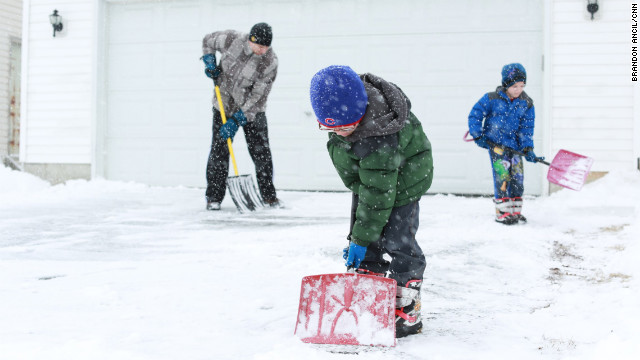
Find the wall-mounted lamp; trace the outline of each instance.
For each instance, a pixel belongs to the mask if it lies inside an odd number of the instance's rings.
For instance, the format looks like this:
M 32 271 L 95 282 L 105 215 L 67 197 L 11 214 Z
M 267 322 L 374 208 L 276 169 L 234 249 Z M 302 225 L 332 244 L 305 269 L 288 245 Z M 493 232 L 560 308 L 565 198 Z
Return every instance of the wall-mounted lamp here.
M 598 11 L 599 7 L 597 1 L 598 0 L 588 0 L 587 9 L 588 12 L 591 13 L 591 20 L 595 19 L 594 18 L 594 14 Z
M 50 22 L 53 28 L 53 37 L 55 37 L 56 32 L 60 32 L 63 28 L 62 19 L 63 18 L 59 15 L 57 10 L 54 10 L 52 14 L 50 15 L 49 16 Z

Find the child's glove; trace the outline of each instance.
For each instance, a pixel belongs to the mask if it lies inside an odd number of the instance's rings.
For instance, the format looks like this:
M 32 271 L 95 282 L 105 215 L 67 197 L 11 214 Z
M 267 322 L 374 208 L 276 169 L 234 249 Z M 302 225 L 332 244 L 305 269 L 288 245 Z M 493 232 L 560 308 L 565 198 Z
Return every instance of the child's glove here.
M 343 253 L 343 257 L 346 261 L 345 266 L 355 268 L 359 268 L 360 264 L 364 258 L 368 247 L 361 246 L 351 242 L 349 246 L 344 248 Z
M 525 159 L 530 162 L 535 163 L 537 162 L 545 159 L 545 157 L 537 157 L 532 148 L 526 148 L 523 150 L 525 155 Z
M 487 149 L 489 149 L 490 146 L 486 139 L 484 135 L 482 135 L 479 137 L 474 139 L 475 143 L 480 147 Z

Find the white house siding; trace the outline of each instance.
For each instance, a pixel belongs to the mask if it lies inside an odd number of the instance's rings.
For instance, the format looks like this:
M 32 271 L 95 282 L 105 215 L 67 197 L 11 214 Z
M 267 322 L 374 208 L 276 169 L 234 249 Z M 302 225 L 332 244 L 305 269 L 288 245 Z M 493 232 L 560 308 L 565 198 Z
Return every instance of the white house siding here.
M 47 172 L 55 163 L 72 168 L 81 168 L 80 177 L 88 177 L 92 156 L 92 129 L 95 114 L 94 103 L 96 85 L 93 80 L 95 76 L 95 61 L 96 24 L 95 13 L 96 1 L 84 0 L 64 0 L 53 2 L 46 0 L 25 0 L 25 20 L 28 31 L 23 40 L 23 61 L 21 135 L 20 160 L 28 170 L 30 164 L 33 172 Z M 63 18 L 63 30 L 53 37 L 53 30 L 48 18 L 55 8 Z
M 554 0 L 552 10 L 551 41 L 551 101 L 549 143 L 549 154 L 554 154 L 561 148 L 593 157 L 595 161 L 592 170 L 605 172 L 620 169 L 633 169 L 638 165 L 634 151 L 634 137 L 638 136 L 637 122 L 634 117 L 640 110 L 638 99 L 634 99 L 634 88 L 640 85 L 631 81 L 631 0 L 613 0 L 599 1 L 599 9 L 593 21 L 586 9 L 586 0 Z
M 252 1 L 248 0 L 188 1 L 63 0 L 54 4 L 44 0 L 25 0 L 25 28 L 29 33 L 23 35 L 23 79 L 21 161 L 36 165 L 80 166 L 83 174 L 93 165 L 95 174 L 117 179 L 126 172 L 110 177 L 119 166 L 149 167 L 149 160 L 158 161 L 167 143 L 138 143 L 147 153 L 129 153 L 116 135 L 139 136 L 115 125 L 126 124 L 131 113 L 114 101 L 127 90 L 146 95 L 124 82 L 126 75 L 111 72 L 121 66 L 137 77 L 148 73 L 134 71 L 128 65 L 145 68 L 146 59 L 132 58 L 119 51 L 149 30 L 123 37 L 118 26 L 132 25 L 145 4 L 157 13 L 152 20 L 166 22 L 145 46 L 155 46 L 159 38 L 177 48 L 170 57 L 148 59 L 155 66 L 188 57 L 183 67 L 170 66 L 171 76 L 161 81 L 176 81 L 173 70 L 180 70 L 179 81 L 189 81 L 199 95 L 180 94 L 200 104 L 196 110 L 191 105 L 178 121 L 190 120 L 193 127 L 175 130 L 182 139 L 197 133 L 192 142 L 198 156 L 189 155 L 181 148 L 168 152 L 160 164 L 165 170 L 142 182 L 203 186 L 205 162 L 210 133 L 210 82 L 202 74 L 202 63 L 198 62 L 200 37 L 206 32 L 230 28 L 247 31 L 256 21 L 269 21 L 275 27 L 274 45 L 282 66 L 267 109 L 276 171 L 276 187 L 304 189 L 341 188 L 323 151 L 324 135 L 305 125 L 314 119 L 306 95 L 309 79 L 315 70 L 333 63 L 351 64 L 358 72 L 371 71 L 399 84 L 413 100 L 414 111 L 423 122 L 433 143 L 436 170 L 433 191 L 490 192 L 491 183 L 487 157 L 471 144 L 463 144 L 460 138 L 466 129 L 466 115 L 476 99 L 499 83 L 500 66 L 516 60 L 526 65 L 530 79 L 527 90 L 535 100 L 537 113 L 536 147 L 551 157 L 560 147 L 595 157 L 594 171 L 607 171 L 635 166 L 638 144 L 639 89 L 630 82 L 630 2 L 626 0 L 602 0 L 595 21 L 589 21 L 584 0 L 506 1 L 328 1 Z M 544 167 L 527 164 L 528 193 L 539 193 Z M 63 17 L 65 29 L 53 39 L 48 17 L 55 7 Z M 148 129 L 170 130 L 174 112 L 161 112 Z M 252 171 L 241 136 L 237 144 L 242 173 Z M 545 72 L 542 68 L 541 38 L 545 39 Z M 200 8 L 197 18 L 189 15 L 190 7 Z M 151 142 L 154 138 L 141 132 L 140 139 Z M 186 16 L 188 27 L 178 25 Z M 188 42 L 180 37 L 191 31 Z M 540 17 L 544 3 L 545 22 Z M 116 154 L 129 163 L 119 163 Z M 186 181 L 182 175 L 195 176 Z M 127 61 L 120 63 L 119 54 Z
M 20 41 L 22 28 L 22 0 L 0 0 L 0 158 L 8 154 L 9 131 L 9 116 L 11 104 L 9 84 L 10 84 L 10 55 L 12 41 Z

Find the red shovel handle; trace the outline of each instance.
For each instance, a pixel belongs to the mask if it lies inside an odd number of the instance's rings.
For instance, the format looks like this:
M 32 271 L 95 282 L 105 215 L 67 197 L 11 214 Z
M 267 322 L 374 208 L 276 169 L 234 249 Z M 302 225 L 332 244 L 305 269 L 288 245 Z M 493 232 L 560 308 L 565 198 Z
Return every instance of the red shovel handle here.
M 463 140 L 466 142 L 470 142 L 475 140 L 471 137 L 472 138 L 468 138 L 469 132 L 470 131 L 466 131 L 465 135 L 464 133 Z

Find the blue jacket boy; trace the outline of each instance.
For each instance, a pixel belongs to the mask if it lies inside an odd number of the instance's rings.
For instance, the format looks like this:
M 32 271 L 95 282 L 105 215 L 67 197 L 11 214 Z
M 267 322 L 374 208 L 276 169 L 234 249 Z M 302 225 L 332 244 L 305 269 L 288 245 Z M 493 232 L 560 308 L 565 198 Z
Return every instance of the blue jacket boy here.
M 524 91 L 526 80 L 526 72 L 523 66 L 518 63 L 504 65 L 502 72 L 502 86 L 497 87 L 496 91 L 485 94 L 473 107 L 468 118 L 469 133 L 474 139 L 477 145 L 483 148 L 488 149 L 492 166 L 494 182 L 494 202 L 496 206 L 496 221 L 508 225 L 526 221 L 525 217 L 521 215 L 524 176 L 522 158 L 517 152 L 524 153 L 526 161 L 535 162 L 542 159 L 537 157 L 533 151 L 533 137 L 535 121 L 535 113 L 533 101 Z

